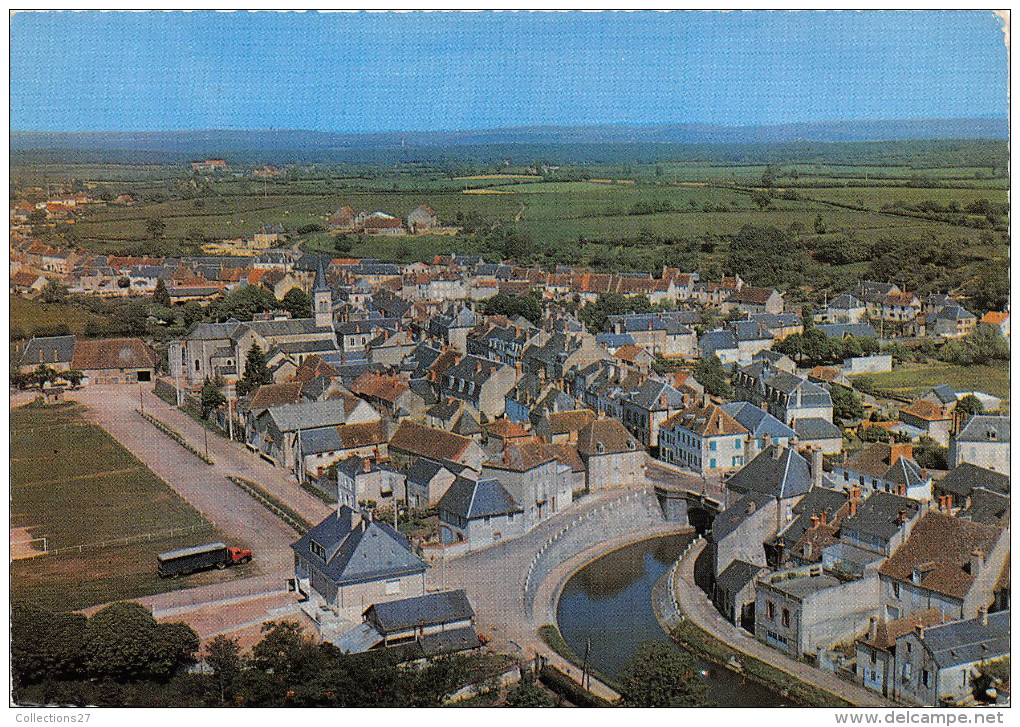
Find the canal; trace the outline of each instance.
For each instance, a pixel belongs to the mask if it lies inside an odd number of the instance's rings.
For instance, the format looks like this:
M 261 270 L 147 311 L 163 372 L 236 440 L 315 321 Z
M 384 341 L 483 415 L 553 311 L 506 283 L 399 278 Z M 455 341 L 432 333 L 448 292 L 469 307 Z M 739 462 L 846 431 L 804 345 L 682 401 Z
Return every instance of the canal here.
M 652 610 L 651 590 L 658 578 L 668 570 L 692 536 L 682 535 L 656 538 L 636 543 L 603 556 L 581 569 L 565 584 L 558 605 L 557 616 L 558 626 L 565 640 L 577 654 L 583 656 L 588 638 L 591 644 L 589 661 L 595 669 L 611 677 L 619 677 L 625 664 L 641 643 L 648 641 L 667 642 L 680 649 L 661 628 Z M 718 707 L 774 707 L 788 704 L 780 695 L 721 667 L 695 658 L 699 675 L 709 686 L 709 699 Z

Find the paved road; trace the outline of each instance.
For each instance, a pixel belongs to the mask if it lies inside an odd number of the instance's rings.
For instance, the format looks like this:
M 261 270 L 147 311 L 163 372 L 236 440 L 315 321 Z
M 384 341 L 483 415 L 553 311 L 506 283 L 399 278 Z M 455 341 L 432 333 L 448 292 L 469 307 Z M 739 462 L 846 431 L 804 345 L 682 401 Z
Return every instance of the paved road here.
M 858 706 L 896 706 L 896 704 L 861 686 L 846 681 L 832 673 L 820 670 L 792 659 L 758 641 L 739 629 L 721 616 L 694 581 L 694 563 L 706 544 L 702 539 L 689 552 L 683 561 L 676 582 L 675 594 L 684 613 L 700 627 L 718 639 L 738 650 L 770 664 L 806 682 L 820 687 Z
M 209 440 L 210 453 L 217 465 L 211 466 L 201 461 L 140 416 L 136 410 L 139 404 L 138 388 L 131 386 L 95 386 L 68 393 L 67 397 L 87 406 L 87 417 L 102 427 L 223 532 L 226 537 L 250 545 L 255 553 L 256 576 L 175 591 L 136 599 L 152 608 L 156 615 L 177 612 L 186 622 L 199 604 L 219 604 L 228 612 L 234 609 L 226 600 L 281 594 L 285 586 L 285 580 L 293 575 L 293 555 L 289 545 L 298 538 L 293 530 L 226 478 L 226 474 L 235 474 L 257 482 L 314 522 L 323 519 L 330 511 L 326 505 L 286 480 L 286 474 L 259 460 L 240 446 L 211 434 Z M 179 431 L 200 451 L 202 443 L 202 429 L 196 422 L 145 391 L 145 410 Z M 263 613 L 269 618 L 280 604 L 274 602 L 272 609 L 266 608 Z M 260 617 L 249 607 L 246 618 L 252 620 Z

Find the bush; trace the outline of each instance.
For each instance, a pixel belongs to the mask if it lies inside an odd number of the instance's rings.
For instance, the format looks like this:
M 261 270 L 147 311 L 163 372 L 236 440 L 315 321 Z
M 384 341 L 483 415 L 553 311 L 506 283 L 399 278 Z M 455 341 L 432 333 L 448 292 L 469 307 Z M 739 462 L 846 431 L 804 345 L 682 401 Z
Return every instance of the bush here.
M 542 684 L 571 703 L 579 707 L 608 707 L 613 706 L 610 702 L 583 688 L 576 682 L 564 673 L 549 664 L 542 667 L 540 674 L 540 680 Z

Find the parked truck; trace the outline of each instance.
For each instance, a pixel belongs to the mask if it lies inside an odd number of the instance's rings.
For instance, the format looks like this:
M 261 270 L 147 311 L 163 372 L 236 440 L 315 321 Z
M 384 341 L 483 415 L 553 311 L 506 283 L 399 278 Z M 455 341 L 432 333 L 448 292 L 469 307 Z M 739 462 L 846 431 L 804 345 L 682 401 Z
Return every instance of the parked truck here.
M 222 569 L 236 564 L 250 562 L 252 558 L 252 551 L 228 546 L 221 542 L 215 542 L 162 553 L 157 556 L 158 574 L 162 577 L 174 577 L 212 568 Z

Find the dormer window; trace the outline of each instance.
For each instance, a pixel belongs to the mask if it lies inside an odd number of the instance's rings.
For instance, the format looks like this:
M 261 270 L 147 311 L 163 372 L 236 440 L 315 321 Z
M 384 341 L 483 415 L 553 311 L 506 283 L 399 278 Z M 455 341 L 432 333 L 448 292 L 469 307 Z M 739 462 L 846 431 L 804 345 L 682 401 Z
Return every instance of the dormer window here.
M 324 547 L 320 544 L 313 540 L 309 540 L 309 548 L 310 552 L 316 556 L 325 563 L 326 557 L 326 552 Z

